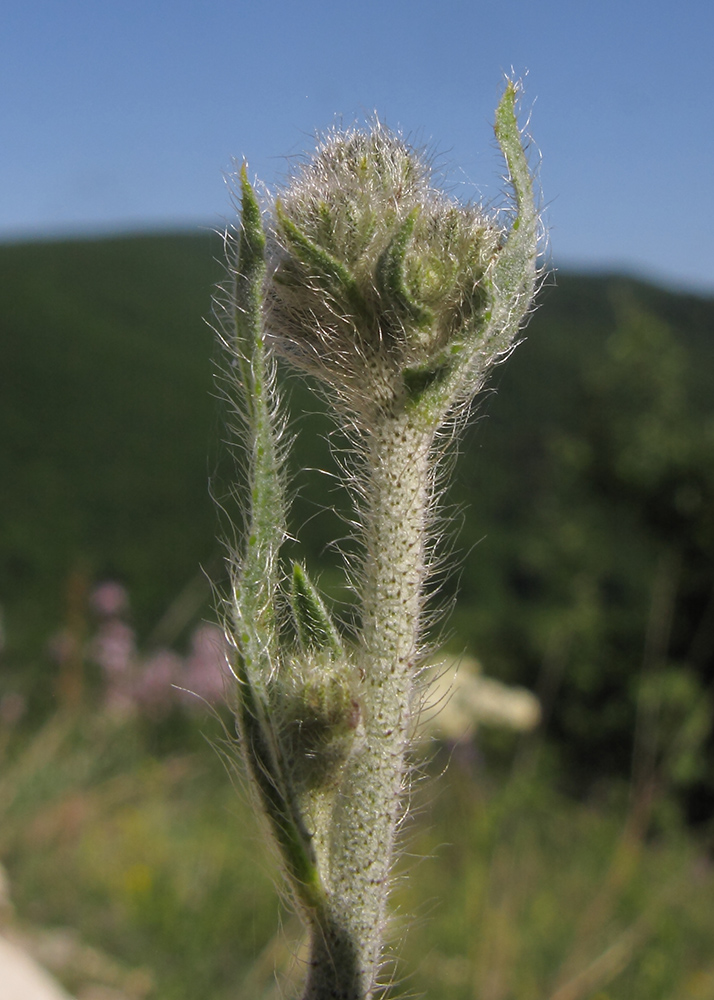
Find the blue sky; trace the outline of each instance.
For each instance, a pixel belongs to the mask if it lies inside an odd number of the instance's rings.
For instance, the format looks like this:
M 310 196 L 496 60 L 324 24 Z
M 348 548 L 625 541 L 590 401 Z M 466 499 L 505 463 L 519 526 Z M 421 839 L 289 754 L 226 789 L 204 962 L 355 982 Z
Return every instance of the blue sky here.
M 0 239 L 219 225 L 232 211 L 223 176 L 233 157 L 247 157 L 251 172 L 273 185 L 284 176 L 290 157 L 310 147 L 312 135 L 340 118 L 347 124 L 377 111 L 385 122 L 437 150 L 453 190 L 459 197 L 499 200 L 501 168 L 490 125 L 506 71 L 525 78 L 524 111 L 543 160 L 540 173 L 553 262 L 564 268 L 624 269 L 674 286 L 714 293 L 714 113 L 711 66 L 714 5 L 700 2 L 515 0 L 363 0 L 344 4 L 338 0 L 172 0 L 25 0 L 4 11 L 0 45 Z

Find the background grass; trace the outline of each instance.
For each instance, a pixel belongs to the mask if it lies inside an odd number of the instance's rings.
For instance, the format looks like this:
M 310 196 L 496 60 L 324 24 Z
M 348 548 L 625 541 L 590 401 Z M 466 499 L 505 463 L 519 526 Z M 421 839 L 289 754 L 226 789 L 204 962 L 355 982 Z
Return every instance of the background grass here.
M 705 843 L 675 822 L 646 836 L 634 825 L 625 787 L 611 787 L 580 803 L 557 792 L 530 753 L 505 773 L 479 759 L 454 759 L 445 777 L 432 781 L 447 759 L 439 752 L 418 795 L 405 838 L 408 854 L 398 873 L 393 934 L 396 946 L 395 992 L 449 998 L 568 1000 L 587 997 L 652 1000 L 714 996 L 712 944 L 714 874 Z M 78 717 L 58 716 L 4 757 L 0 795 L 0 852 L 10 872 L 17 915 L 15 924 L 37 948 L 38 929 L 69 928 L 105 959 L 103 965 L 54 946 L 55 972 L 82 998 L 107 981 L 122 997 L 180 1000 L 209 995 L 219 1000 L 283 994 L 300 976 L 300 931 L 294 919 L 277 904 L 274 863 L 265 850 L 262 826 L 245 797 L 237 795 L 212 748 L 197 746 L 158 756 L 139 724 L 86 713 Z M 204 719 L 203 729 L 214 733 L 216 724 Z

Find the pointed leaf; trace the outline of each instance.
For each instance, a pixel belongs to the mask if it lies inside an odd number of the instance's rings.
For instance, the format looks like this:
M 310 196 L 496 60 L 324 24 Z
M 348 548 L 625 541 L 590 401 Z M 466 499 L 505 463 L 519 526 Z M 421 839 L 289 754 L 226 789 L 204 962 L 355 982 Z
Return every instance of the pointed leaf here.
M 324 249 L 315 244 L 286 214 L 278 198 L 276 202 L 276 212 L 283 234 L 289 242 L 293 251 L 303 264 L 312 270 L 325 289 L 338 300 L 343 299 L 346 305 L 359 317 L 365 316 L 368 311 L 365 301 L 354 277 L 346 266 Z
M 239 717 L 243 752 L 260 795 L 260 799 L 279 847 L 285 868 L 297 897 L 311 910 L 324 903 L 324 892 L 310 835 L 303 822 L 300 813 L 289 793 L 285 778 L 285 767 L 280 754 L 279 745 L 272 732 L 262 700 L 252 685 L 242 656 L 238 652 L 236 670 L 240 686 L 239 691 L 240 704 Z
M 516 98 L 520 87 L 513 81 L 509 81 L 496 111 L 495 134 L 507 163 L 510 182 L 513 188 L 518 213 L 512 224 L 506 243 L 499 255 L 492 274 L 493 308 L 494 329 L 499 330 L 498 340 L 506 349 L 513 340 L 534 295 L 537 269 L 536 265 L 538 242 L 538 215 L 534 200 L 533 181 L 516 116 Z
M 389 244 L 380 256 L 377 266 L 377 283 L 380 291 L 387 299 L 390 305 L 400 317 L 406 319 L 419 326 L 427 325 L 433 321 L 433 314 L 431 310 L 418 304 L 409 293 L 404 280 L 404 264 L 406 252 L 420 211 L 418 205 L 410 212 Z
M 303 651 L 314 650 L 314 651 L 329 650 L 336 656 L 341 654 L 342 648 L 340 637 L 318 592 L 310 580 L 304 568 L 296 562 L 293 567 L 291 603 L 300 645 Z
M 239 238 L 235 288 L 235 315 L 238 356 L 247 361 L 252 360 L 261 335 L 261 293 L 265 270 L 264 254 L 265 244 L 260 208 L 247 175 L 245 162 L 240 170 L 241 200 L 241 230 Z

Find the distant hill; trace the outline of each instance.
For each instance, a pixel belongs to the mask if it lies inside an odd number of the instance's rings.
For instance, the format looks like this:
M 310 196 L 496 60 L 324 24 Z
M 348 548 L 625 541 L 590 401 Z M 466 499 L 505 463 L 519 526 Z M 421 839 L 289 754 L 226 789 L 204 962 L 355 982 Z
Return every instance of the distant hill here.
M 616 275 L 595 277 L 562 274 L 544 290 L 524 342 L 494 378 L 461 445 L 450 502 L 458 511 L 461 582 L 451 645 L 479 656 L 491 673 L 539 688 L 547 701 L 560 689 L 550 726 L 556 735 L 580 742 L 580 766 L 622 770 L 628 766 L 635 711 L 635 681 L 648 656 L 670 712 L 665 722 L 675 734 L 714 681 L 714 300 L 673 293 Z M 119 578 L 131 592 L 137 626 L 146 636 L 175 597 L 204 567 L 220 577 L 216 514 L 207 486 L 225 500 L 229 475 L 213 378 L 217 353 L 209 326 L 211 289 L 222 274 L 220 239 L 204 233 L 0 246 L 0 599 L 6 622 L 8 656 L 19 660 L 39 650 L 67 613 L 68 579 Z M 294 528 L 303 541 L 293 551 L 322 566 L 325 587 L 341 600 L 339 561 L 327 544 L 345 529 L 323 506 L 332 495 L 324 477 L 306 470 L 331 465 L 324 436 L 331 429 L 308 386 L 292 378 L 293 427 L 308 438 L 296 445 Z M 705 780 L 683 759 L 672 763 L 690 784 Z M 455 592 L 453 577 L 444 584 L 444 598 Z
M 221 250 L 219 239 L 201 235 L 29 244 L 0 247 L 0 334 L 3 358 L 0 403 L 0 512 L 0 601 L 5 605 L 11 644 L 15 623 L 26 634 L 29 623 L 39 639 L 58 625 L 68 573 L 85 565 L 91 574 L 118 576 L 130 585 L 139 621 L 145 630 L 175 592 L 215 550 L 215 516 L 208 494 L 209 453 L 219 433 L 212 391 L 213 336 L 203 319 L 209 316 L 211 288 L 222 272 L 215 259 Z

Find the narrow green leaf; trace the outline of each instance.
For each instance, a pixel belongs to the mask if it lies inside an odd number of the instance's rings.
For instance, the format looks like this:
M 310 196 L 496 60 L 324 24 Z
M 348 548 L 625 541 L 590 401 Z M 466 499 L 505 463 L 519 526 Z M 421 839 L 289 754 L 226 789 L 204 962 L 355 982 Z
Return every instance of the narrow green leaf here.
M 538 216 L 534 199 L 533 181 L 516 116 L 516 100 L 519 88 L 514 81 L 509 81 L 496 111 L 495 134 L 507 163 L 510 181 L 515 197 L 517 213 L 505 244 L 498 257 L 491 278 L 494 301 L 494 318 L 497 322 L 498 339 L 506 347 L 512 341 L 533 297 L 536 280 L 536 264 L 538 241 Z
M 514 188 L 519 210 L 519 217 L 523 219 L 523 225 L 535 221 L 536 215 L 533 205 L 533 189 L 532 176 L 528 164 L 516 116 L 516 100 L 520 87 L 513 81 L 509 80 L 503 96 L 496 110 L 495 121 L 495 134 L 505 158 L 510 172 L 510 180 Z M 514 225 L 514 229 L 521 228 Z
M 243 750 L 259 793 L 262 804 L 279 847 L 286 870 L 296 894 L 310 910 L 324 904 L 324 893 L 310 836 L 288 792 L 284 774 L 285 770 L 276 741 L 273 736 L 262 700 L 252 686 L 244 660 L 239 652 L 236 667 L 240 688 L 240 710 L 239 715 Z
M 376 272 L 378 288 L 399 317 L 419 326 L 425 326 L 432 322 L 434 317 L 431 310 L 418 304 L 409 293 L 404 280 L 404 264 L 406 252 L 420 211 L 418 206 L 411 211 L 379 258 Z
M 340 637 L 318 592 L 309 578 L 305 569 L 298 563 L 293 564 L 291 603 L 300 645 L 303 651 L 327 649 L 337 656 L 341 654 L 342 648 Z
M 235 357 L 241 374 L 236 386 L 246 418 L 245 433 L 250 458 L 249 481 L 250 508 L 244 550 L 234 573 L 233 588 L 238 617 L 249 634 L 251 648 L 277 651 L 278 631 L 275 619 L 275 598 L 279 583 L 277 555 L 285 535 L 285 499 L 281 474 L 274 397 L 264 339 L 262 308 L 263 285 L 266 267 L 264 258 L 265 240 L 260 209 L 244 165 L 240 172 L 241 200 L 241 225 L 235 269 L 234 296 Z M 261 668 L 257 657 L 250 657 L 250 672 Z
M 296 255 L 321 283 L 325 289 L 337 300 L 343 300 L 345 305 L 358 317 L 364 317 L 368 311 L 364 298 L 354 277 L 346 266 L 324 249 L 318 246 L 287 216 L 278 198 L 276 202 L 276 215 L 283 233 Z
M 242 165 L 240 174 L 241 196 L 241 229 L 239 238 L 235 285 L 235 301 L 236 347 L 239 358 L 249 365 L 253 359 L 261 339 L 261 296 L 265 270 L 264 252 L 265 240 L 259 204 L 248 179 L 246 164 Z M 249 373 L 249 385 L 254 380 Z
M 406 384 L 411 401 L 426 421 L 441 419 L 466 385 L 473 392 L 484 373 L 497 356 L 512 345 L 534 295 L 537 275 L 538 215 L 534 200 L 533 182 L 516 116 L 516 99 L 520 88 L 515 82 L 509 81 L 496 111 L 495 134 L 507 163 L 518 215 L 513 221 L 505 243 L 498 252 L 480 284 L 484 309 L 476 313 L 463 332 L 461 343 L 452 345 L 456 352 L 453 358 L 446 359 L 443 366 L 430 368 L 438 377 L 425 378 L 421 371 L 416 372 Z

